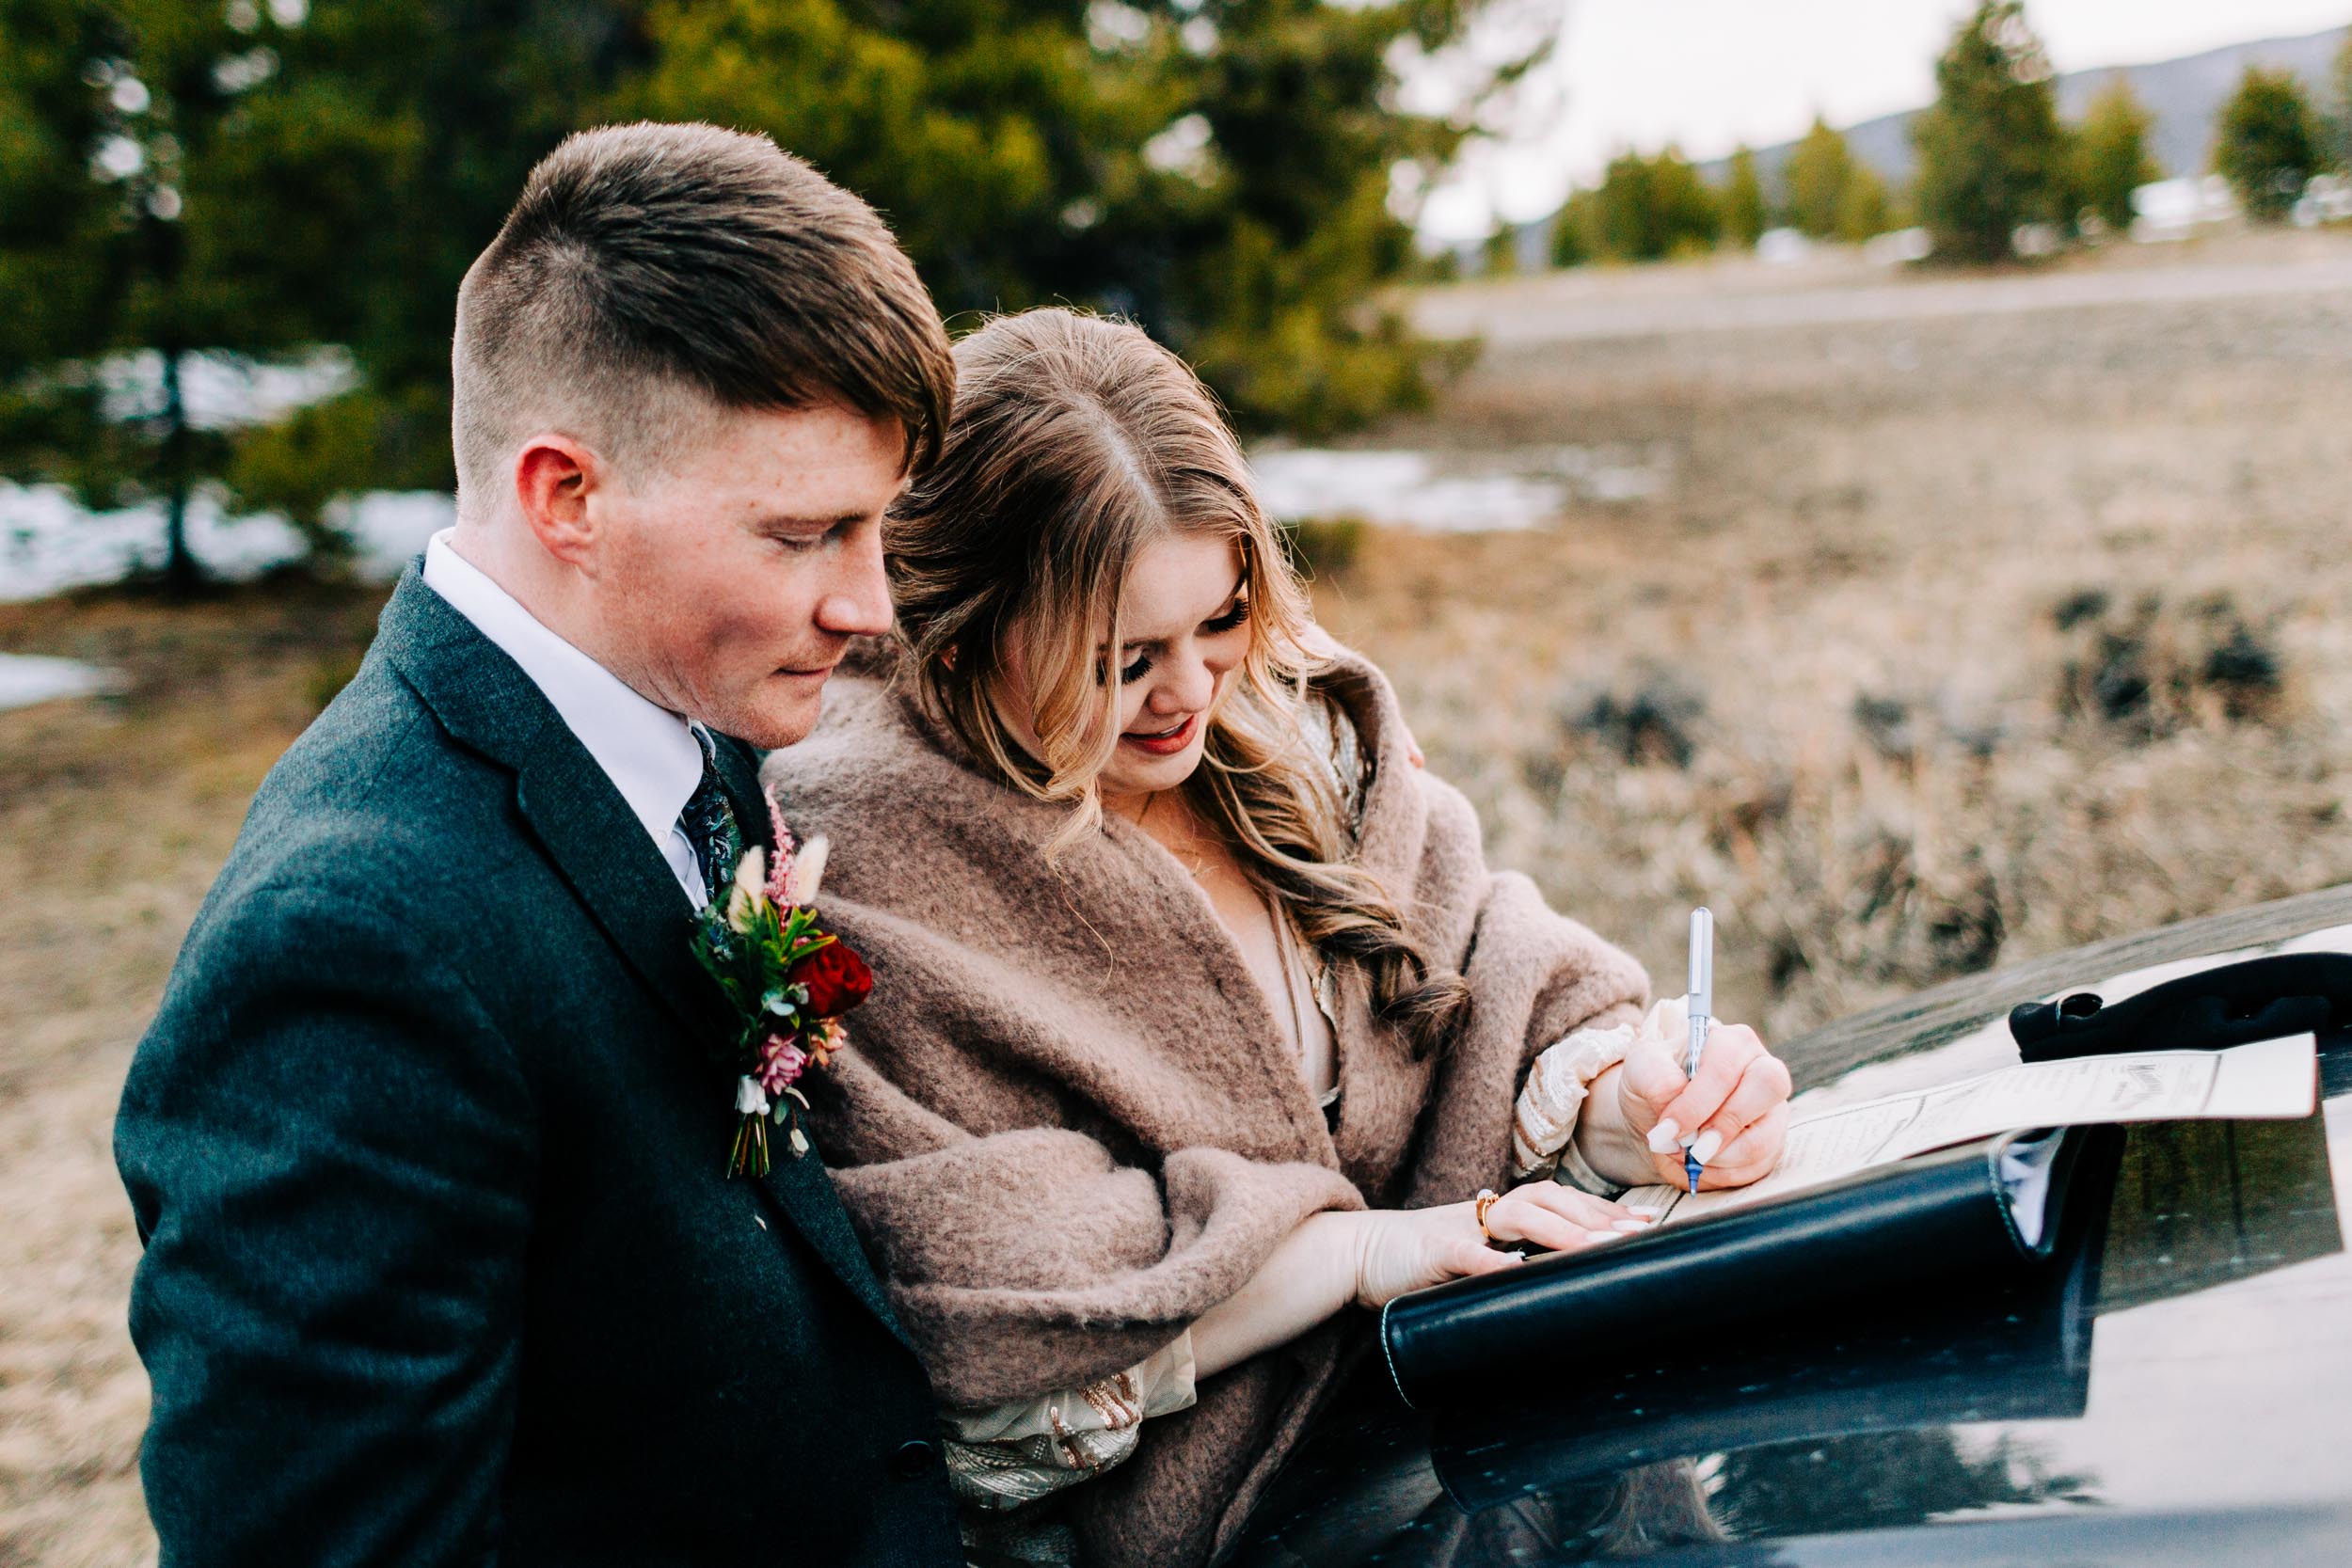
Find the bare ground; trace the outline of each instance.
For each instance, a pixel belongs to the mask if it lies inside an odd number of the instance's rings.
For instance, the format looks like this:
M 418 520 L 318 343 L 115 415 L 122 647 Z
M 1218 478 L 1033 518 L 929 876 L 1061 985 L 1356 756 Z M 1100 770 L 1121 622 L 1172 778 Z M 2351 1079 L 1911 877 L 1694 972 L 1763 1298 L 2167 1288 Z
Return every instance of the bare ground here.
M 149 1392 L 124 1327 L 125 1299 L 138 1248 L 109 1151 L 112 1116 L 132 1047 L 152 1010 L 180 939 L 230 845 L 249 797 L 271 763 L 348 674 L 372 630 L 377 594 L 255 590 L 180 610 L 111 594 L 0 606 L 0 650 L 71 655 L 120 668 L 130 678 L 122 696 L 0 713 L 0 1190 L 8 1195 L 0 1239 L 0 1568 L 35 1563 L 75 1568 L 147 1563 L 154 1558 L 135 1469 Z
M 1375 433 L 1367 446 L 1627 445 L 1661 451 L 1673 481 L 1650 499 L 1579 511 L 1549 531 L 1472 537 L 1370 532 L 1317 589 L 1326 618 L 1391 669 L 1435 768 L 1465 785 L 1486 816 L 1496 858 L 1534 873 L 1558 904 L 1630 946 L 1670 984 L 1688 905 L 1707 899 L 1722 917 L 1722 1009 L 1787 1034 L 1946 975 L 2196 913 L 2351 879 L 2352 574 L 2344 566 L 2352 463 L 2352 287 L 2163 285 L 1968 313 L 1820 306 L 1667 329 L 1618 305 L 1725 293 L 1889 288 L 1837 263 L 1793 282 L 1671 268 L 1448 292 L 1481 310 L 1497 342 L 1432 415 Z M 374 594 L 251 590 L 183 610 L 111 594 L 0 608 L 0 650 L 88 657 L 131 673 L 125 696 L 0 714 L 0 1568 L 151 1560 L 135 1469 L 147 1390 L 121 1321 L 136 1245 L 111 1164 L 108 1123 L 131 1047 L 261 774 L 346 673 L 372 628 Z M 2201 259 L 2125 257 L 2112 266 L 2334 266 L 2331 238 L 2287 237 Z M 1508 328 L 1547 320 L 1546 287 L 1585 325 L 1573 334 Z

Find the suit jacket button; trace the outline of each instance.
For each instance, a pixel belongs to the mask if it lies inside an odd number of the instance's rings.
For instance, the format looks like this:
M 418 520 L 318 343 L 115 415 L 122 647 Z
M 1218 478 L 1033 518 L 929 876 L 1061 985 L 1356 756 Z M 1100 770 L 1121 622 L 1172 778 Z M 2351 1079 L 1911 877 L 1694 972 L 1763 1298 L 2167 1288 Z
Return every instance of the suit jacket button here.
M 937 1458 L 937 1447 L 929 1440 L 910 1440 L 898 1447 L 891 1458 L 891 1467 L 894 1473 L 903 1479 L 917 1479 L 930 1471 Z

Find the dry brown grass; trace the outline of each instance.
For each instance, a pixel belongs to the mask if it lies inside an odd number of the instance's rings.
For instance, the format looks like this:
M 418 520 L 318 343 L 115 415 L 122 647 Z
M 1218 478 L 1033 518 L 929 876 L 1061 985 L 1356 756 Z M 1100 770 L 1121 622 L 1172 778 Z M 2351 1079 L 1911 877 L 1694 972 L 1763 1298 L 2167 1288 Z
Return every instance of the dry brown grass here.
M 2352 694 L 2352 577 L 2344 566 L 2352 454 L 2352 294 L 2335 293 L 1498 349 L 1427 418 L 1376 433 L 1371 445 L 1663 444 L 1677 478 L 1662 497 L 1574 515 L 1550 532 L 1441 538 L 1376 533 L 1318 592 L 1326 618 L 1395 674 L 1431 759 L 1480 804 L 1497 858 L 1534 873 L 1558 905 L 1629 944 L 1677 990 L 1685 913 L 1703 899 L 1722 917 L 1721 1005 L 1780 1037 L 1950 974 L 2185 916 L 2352 879 L 2343 721 Z
M 1427 419 L 1376 434 L 1375 444 L 1664 443 L 1677 479 L 1660 499 L 1571 516 L 1555 531 L 1470 539 L 1376 533 L 1318 592 L 1327 618 L 1394 673 L 1435 767 L 1465 785 L 1485 813 L 1496 859 L 1534 872 L 1558 904 L 1629 944 L 1671 985 L 1688 904 L 1704 897 L 1723 915 L 1722 1009 L 1787 1033 L 1965 968 L 2352 878 L 2343 723 L 2352 693 L 2352 578 L 2343 566 L 2352 447 L 2352 298 L 2302 296 L 1915 324 L 1777 329 L 1494 354 Z M 0 715 L 0 1564 L 134 1564 L 152 1558 L 134 1468 L 147 1390 L 121 1322 L 136 1246 L 107 1148 L 115 1094 L 175 949 L 262 772 L 347 671 L 372 627 L 373 594 L 253 592 L 180 610 L 110 595 L 0 609 L 0 649 L 89 657 L 131 673 L 125 696 Z M 2279 686 L 2211 678 L 2236 624 L 2277 658 Z M 2107 599 L 2061 628 L 2058 610 L 2087 589 Z M 2142 708 L 2110 700 L 2135 672 L 2149 678 Z
M 111 1117 L 133 1045 L 151 1012 L 174 953 L 262 774 L 347 672 L 372 630 L 375 594 L 246 592 L 178 610 L 119 595 L 0 606 L 0 649 L 99 658 L 131 677 L 122 696 L 0 714 L 0 1189 L 8 1194 L 0 1238 L 0 1564 L 127 1565 L 153 1560 L 135 1465 L 149 1393 L 123 1323 L 128 1283 L 138 1249 L 110 1155 Z

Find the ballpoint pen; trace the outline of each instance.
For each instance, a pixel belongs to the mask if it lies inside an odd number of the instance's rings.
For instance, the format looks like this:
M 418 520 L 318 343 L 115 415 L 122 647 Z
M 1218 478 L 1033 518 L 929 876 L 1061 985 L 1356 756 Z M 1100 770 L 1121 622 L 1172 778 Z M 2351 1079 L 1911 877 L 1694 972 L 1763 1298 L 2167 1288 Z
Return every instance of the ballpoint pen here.
M 1698 1070 L 1711 1021 L 1711 983 L 1713 929 L 1711 911 L 1700 906 L 1691 915 L 1689 946 L 1688 1043 L 1687 1071 L 1693 1078 Z M 1691 1194 L 1695 1195 L 1703 1165 L 1689 1148 L 1698 1130 L 1692 1129 L 1685 1139 L 1685 1171 Z

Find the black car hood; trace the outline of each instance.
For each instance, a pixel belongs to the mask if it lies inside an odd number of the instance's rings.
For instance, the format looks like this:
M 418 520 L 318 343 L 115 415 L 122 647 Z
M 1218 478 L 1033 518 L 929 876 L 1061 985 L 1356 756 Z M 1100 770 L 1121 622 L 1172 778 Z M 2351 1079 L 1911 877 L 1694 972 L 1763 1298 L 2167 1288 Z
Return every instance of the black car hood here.
M 2352 1034 L 2323 1036 L 2321 1111 L 2302 1121 L 2167 1123 L 2103 1132 L 2095 1200 L 2074 1206 L 2054 1264 L 2032 1279 L 1941 1288 L 1929 1299 L 1856 1300 L 1834 1318 L 1775 1318 L 1717 1339 L 1615 1357 L 1605 1345 L 1578 1348 L 1574 1386 L 1501 1385 L 1466 1414 L 1431 1420 L 1403 1410 L 1375 1363 L 1344 1393 L 1269 1493 L 1235 1561 L 1248 1564 L 1534 1564 L 1639 1557 L 1666 1563 L 2352 1563 L 2352 1271 L 2340 1216 L 2352 1203 Z M 1784 1051 L 1817 1104 L 1870 1098 L 2014 1062 L 2008 1007 L 2090 987 L 2111 1003 L 2177 975 L 2246 957 L 2288 951 L 2352 951 L 2352 892 L 2338 890 L 1980 976 L 1788 1043 Z

